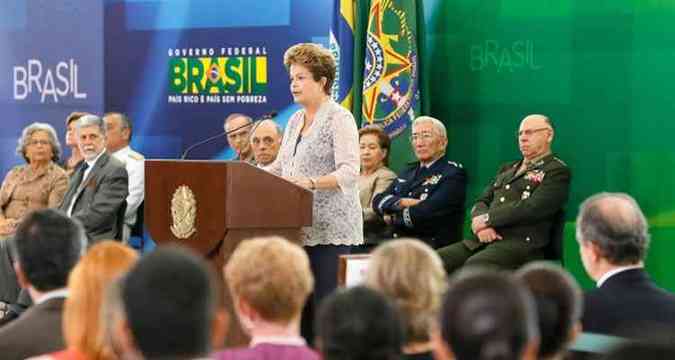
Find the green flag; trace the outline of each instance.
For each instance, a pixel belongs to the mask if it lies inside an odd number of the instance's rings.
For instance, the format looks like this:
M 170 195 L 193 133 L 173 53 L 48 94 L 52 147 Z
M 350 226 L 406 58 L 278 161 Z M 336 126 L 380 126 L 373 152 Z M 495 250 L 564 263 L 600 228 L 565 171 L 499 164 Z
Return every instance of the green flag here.
M 390 155 L 390 164 L 395 170 L 399 170 L 407 163 L 415 160 L 410 144 L 411 122 L 420 115 L 421 105 L 419 74 L 419 56 L 417 31 L 418 25 L 417 19 L 418 5 L 416 0 L 370 0 L 363 58 L 363 81 L 361 105 L 361 125 L 376 124 L 382 126 L 387 134 L 393 139 Z

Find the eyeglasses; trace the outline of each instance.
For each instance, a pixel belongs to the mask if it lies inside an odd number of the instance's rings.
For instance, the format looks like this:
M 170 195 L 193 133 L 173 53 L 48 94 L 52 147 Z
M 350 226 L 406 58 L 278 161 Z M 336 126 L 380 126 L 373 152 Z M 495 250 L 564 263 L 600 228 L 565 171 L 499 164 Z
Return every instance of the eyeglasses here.
M 423 140 L 429 140 L 433 139 L 434 135 L 432 132 L 421 132 L 423 133 L 412 134 L 412 135 L 410 138 L 411 142 L 415 142 Z
M 545 127 L 543 128 L 527 129 L 518 131 L 516 134 L 517 137 L 524 136 L 528 136 L 528 137 L 534 134 L 535 133 L 545 130 L 551 130 L 551 128 Z
M 27 145 L 36 145 L 38 144 L 46 146 L 46 145 L 50 145 L 50 142 L 47 140 L 29 140 L 27 143 Z

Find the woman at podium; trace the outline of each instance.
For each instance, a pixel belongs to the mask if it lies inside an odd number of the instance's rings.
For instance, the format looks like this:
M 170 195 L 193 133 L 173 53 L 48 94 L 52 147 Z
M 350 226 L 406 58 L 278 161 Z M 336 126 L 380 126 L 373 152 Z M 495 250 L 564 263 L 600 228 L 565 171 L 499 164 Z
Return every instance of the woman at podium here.
M 318 301 L 333 290 L 337 284 L 338 255 L 348 254 L 352 245 L 360 245 L 363 241 L 363 222 L 358 193 L 358 179 L 360 166 L 358 132 L 354 118 L 350 112 L 332 100 L 330 94 L 336 72 L 336 63 L 329 50 L 315 44 L 306 43 L 293 45 L 284 55 L 284 64 L 290 75 L 290 89 L 295 103 L 303 107 L 292 115 L 285 130 L 283 141 L 277 158 L 270 171 L 314 192 L 313 215 L 313 226 L 303 229 L 303 243 L 309 256 L 316 283 L 312 303 L 318 306 Z

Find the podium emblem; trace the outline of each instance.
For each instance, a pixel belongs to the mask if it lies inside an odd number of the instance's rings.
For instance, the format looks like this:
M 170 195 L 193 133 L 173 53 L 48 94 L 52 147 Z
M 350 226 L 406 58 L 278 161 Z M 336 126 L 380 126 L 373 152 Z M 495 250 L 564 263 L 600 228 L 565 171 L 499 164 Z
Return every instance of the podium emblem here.
M 171 202 L 171 206 L 172 224 L 170 229 L 174 236 L 180 239 L 187 239 L 196 232 L 195 225 L 197 206 L 196 199 L 192 190 L 187 185 L 181 185 L 174 192 Z

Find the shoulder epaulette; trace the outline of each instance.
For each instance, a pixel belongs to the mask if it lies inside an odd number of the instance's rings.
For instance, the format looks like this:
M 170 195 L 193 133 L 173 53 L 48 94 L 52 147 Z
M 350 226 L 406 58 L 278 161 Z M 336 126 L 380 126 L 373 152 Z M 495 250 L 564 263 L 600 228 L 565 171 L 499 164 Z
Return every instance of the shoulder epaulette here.
M 448 161 L 448 164 L 452 165 L 459 168 L 463 168 L 463 165 L 460 163 L 459 163 L 452 161 Z

